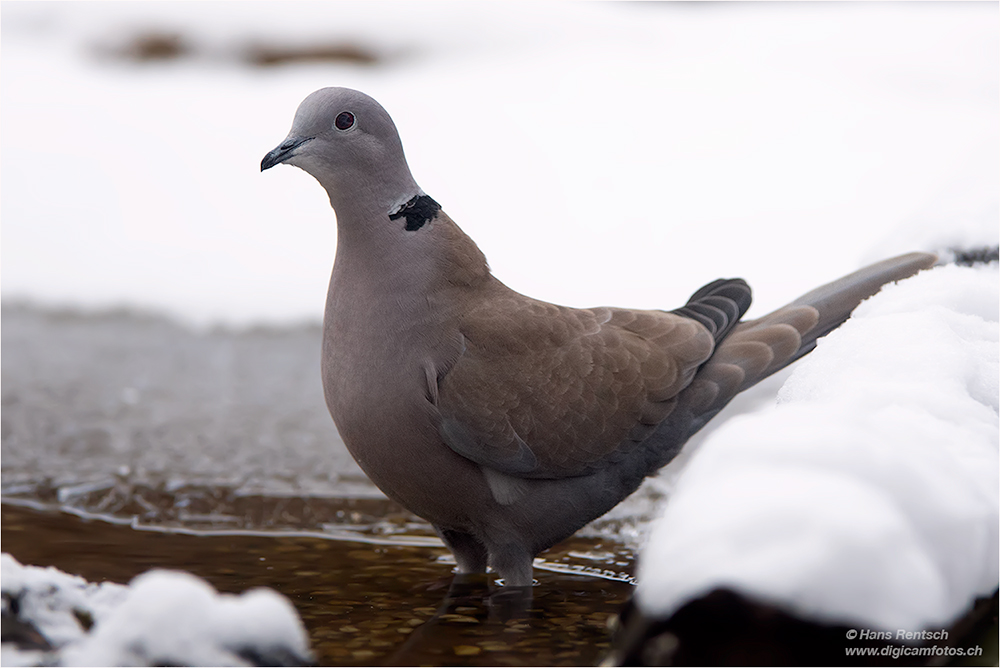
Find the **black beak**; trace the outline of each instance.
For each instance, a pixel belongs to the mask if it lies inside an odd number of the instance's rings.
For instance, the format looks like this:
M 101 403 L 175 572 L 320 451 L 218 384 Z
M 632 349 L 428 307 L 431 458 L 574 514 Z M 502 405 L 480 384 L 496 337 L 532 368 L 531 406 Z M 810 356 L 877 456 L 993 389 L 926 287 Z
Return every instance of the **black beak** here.
M 313 139 L 313 137 L 289 137 L 276 148 L 269 152 L 263 159 L 261 163 L 261 172 L 283 162 L 291 156 L 298 147 Z

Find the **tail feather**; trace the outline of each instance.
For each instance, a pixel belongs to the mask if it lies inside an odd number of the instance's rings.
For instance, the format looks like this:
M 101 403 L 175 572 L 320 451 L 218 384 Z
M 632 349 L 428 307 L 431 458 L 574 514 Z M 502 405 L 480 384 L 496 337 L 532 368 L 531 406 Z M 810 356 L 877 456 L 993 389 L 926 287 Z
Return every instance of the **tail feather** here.
M 819 312 L 820 318 L 816 327 L 808 332 L 807 341 L 814 344 L 816 339 L 821 338 L 844 322 L 861 301 L 877 293 L 885 284 L 911 276 L 920 270 L 929 268 L 937 262 L 937 256 L 929 253 L 910 253 L 873 264 L 811 291 L 792 302 L 789 306 L 811 306 Z
M 813 290 L 781 308 L 759 319 L 739 323 L 703 366 L 685 393 L 693 388 L 691 408 L 696 419 L 695 431 L 722 409 L 734 396 L 798 359 L 812 350 L 817 340 L 843 323 L 861 302 L 879 291 L 885 284 L 908 277 L 935 264 L 937 256 L 927 253 L 910 253 L 871 265 Z M 697 390 L 696 385 L 713 384 L 714 388 Z
M 862 301 L 878 292 L 884 284 L 906 278 L 936 264 L 937 256 L 926 253 L 911 253 L 877 263 L 820 287 L 767 315 L 755 320 L 736 323 L 728 322 L 721 337 L 715 329 L 718 346 L 710 359 L 704 363 L 689 386 L 683 390 L 673 411 L 644 443 L 646 475 L 657 470 L 679 453 L 684 443 L 720 411 L 738 394 L 806 354 L 814 348 L 818 339 L 842 324 Z M 697 305 L 725 287 L 726 281 L 716 281 L 696 293 L 689 304 L 677 311 L 683 315 L 710 318 L 708 310 Z
M 704 286 L 692 295 L 685 306 L 671 311 L 673 313 L 697 320 L 711 332 L 717 344 L 730 333 L 750 306 L 752 299 L 750 286 L 743 279 L 719 279 Z

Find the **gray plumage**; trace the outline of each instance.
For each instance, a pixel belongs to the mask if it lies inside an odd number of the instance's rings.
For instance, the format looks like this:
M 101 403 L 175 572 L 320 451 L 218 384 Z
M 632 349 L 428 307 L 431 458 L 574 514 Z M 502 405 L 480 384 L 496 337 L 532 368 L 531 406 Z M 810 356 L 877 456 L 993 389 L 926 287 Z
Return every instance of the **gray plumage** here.
M 262 171 L 282 162 L 303 168 L 325 187 L 337 216 L 338 242 L 326 307 L 322 369 L 327 404 L 345 444 L 366 473 L 390 497 L 431 522 L 455 556 L 460 572 L 481 572 L 489 565 L 510 585 L 530 585 L 533 557 L 612 508 L 678 453 L 685 441 L 742 391 L 811 350 L 817 339 L 842 323 L 858 303 L 889 283 L 931 266 L 937 257 L 917 252 L 875 264 L 818 289 L 756 321 L 739 321 L 750 304 L 750 290 L 741 279 L 719 280 L 700 289 L 686 305 L 672 312 L 614 308 L 574 309 L 541 302 L 512 291 L 492 275 L 479 248 L 413 181 L 393 120 L 375 100 L 353 89 L 325 88 L 310 95 L 299 105 L 289 137 L 262 160 Z

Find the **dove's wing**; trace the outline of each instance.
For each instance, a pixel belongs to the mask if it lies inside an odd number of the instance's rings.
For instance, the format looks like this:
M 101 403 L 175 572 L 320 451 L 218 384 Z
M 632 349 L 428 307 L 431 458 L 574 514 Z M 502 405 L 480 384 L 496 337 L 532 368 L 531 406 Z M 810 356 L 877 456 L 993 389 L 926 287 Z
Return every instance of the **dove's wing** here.
M 699 312 L 699 318 L 668 312 L 613 308 L 573 309 L 533 300 L 504 289 L 464 314 L 460 326 L 465 349 L 452 368 L 440 380 L 437 390 L 442 436 L 452 450 L 490 469 L 518 477 L 553 478 L 581 475 L 621 458 L 650 435 L 674 408 L 677 396 L 691 381 L 700 366 L 711 356 L 716 340 L 728 332 L 749 305 L 749 290 L 742 281 L 720 281 L 697 294 L 681 312 Z M 739 305 L 725 295 L 727 286 L 740 300 Z

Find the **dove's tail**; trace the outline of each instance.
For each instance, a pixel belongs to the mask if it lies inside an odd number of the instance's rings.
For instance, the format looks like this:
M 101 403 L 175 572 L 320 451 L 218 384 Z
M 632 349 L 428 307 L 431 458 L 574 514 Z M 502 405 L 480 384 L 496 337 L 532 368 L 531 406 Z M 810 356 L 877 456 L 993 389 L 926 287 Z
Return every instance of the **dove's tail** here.
M 927 253 L 911 253 L 876 263 L 816 289 L 771 313 L 756 320 L 739 322 L 719 344 L 712 356 L 700 369 L 690 385 L 680 394 L 676 408 L 649 440 L 649 472 L 654 471 L 676 456 L 683 444 L 737 395 L 811 351 L 818 339 L 842 324 L 862 301 L 878 292 L 884 284 L 906 278 L 935 264 L 938 256 Z
M 683 395 L 694 414 L 700 418 L 693 427 L 692 434 L 727 404 L 733 397 L 808 353 L 815 347 L 817 340 L 842 324 L 862 301 L 878 292 L 885 284 L 906 278 L 935 264 L 938 256 L 928 253 L 911 253 L 876 263 L 813 290 L 774 312 L 755 320 L 740 322 L 726 339 L 722 341 L 711 358 L 705 363 Z
M 752 299 L 750 287 L 743 279 L 719 279 L 704 286 L 694 293 L 684 306 L 671 312 L 698 321 L 711 332 L 717 344 L 730 333 L 751 305 Z

